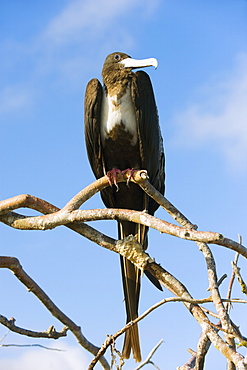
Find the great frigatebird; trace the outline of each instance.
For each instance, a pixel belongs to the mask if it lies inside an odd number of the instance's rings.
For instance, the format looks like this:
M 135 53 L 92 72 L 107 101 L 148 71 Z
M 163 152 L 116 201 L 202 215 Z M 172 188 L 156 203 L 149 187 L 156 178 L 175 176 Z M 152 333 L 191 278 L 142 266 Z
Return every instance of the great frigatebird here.
M 117 171 L 129 169 L 142 169 L 147 170 L 150 182 L 159 192 L 164 193 L 164 155 L 163 146 L 154 94 L 149 76 L 143 71 L 132 72 L 132 69 L 151 66 L 157 67 L 157 60 L 153 58 L 136 60 L 121 52 L 109 54 L 104 63 L 102 72 L 103 86 L 97 79 L 93 79 L 88 83 L 85 94 L 84 119 L 85 138 L 88 156 L 95 177 L 99 178 L 107 174 L 110 180 L 112 174 L 115 182 Z M 104 189 L 101 193 L 102 199 L 107 208 L 119 208 L 145 211 L 153 215 L 159 205 L 144 193 L 139 186 L 131 182 L 128 186 L 124 183 Z M 127 316 L 127 322 L 134 320 L 138 315 L 138 306 L 140 290 L 140 271 L 130 262 L 126 259 L 121 257 L 122 276 Z M 118 225 L 119 240 L 129 235 L 135 235 L 145 251 L 147 247 L 147 234 L 148 228 L 131 222 L 121 221 Z M 124 358 L 129 358 L 131 350 L 136 361 L 141 361 L 141 355 L 138 330 L 137 324 L 126 331 L 122 354 Z M 150 280 L 159 285 L 155 279 L 149 276 Z

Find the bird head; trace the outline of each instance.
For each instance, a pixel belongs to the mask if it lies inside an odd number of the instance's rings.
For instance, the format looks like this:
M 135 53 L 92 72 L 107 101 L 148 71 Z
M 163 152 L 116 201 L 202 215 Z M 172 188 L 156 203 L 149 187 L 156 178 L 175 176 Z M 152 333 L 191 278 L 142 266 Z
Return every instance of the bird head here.
M 131 58 L 130 56 L 124 53 L 120 52 L 114 52 L 107 56 L 107 57 L 104 63 L 102 73 L 103 79 L 110 75 L 117 74 L 122 74 L 122 73 L 126 74 L 131 73 L 132 69 L 145 67 L 154 66 L 156 70 L 158 63 L 157 59 L 153 58 L 141 59 L 139 60 Z

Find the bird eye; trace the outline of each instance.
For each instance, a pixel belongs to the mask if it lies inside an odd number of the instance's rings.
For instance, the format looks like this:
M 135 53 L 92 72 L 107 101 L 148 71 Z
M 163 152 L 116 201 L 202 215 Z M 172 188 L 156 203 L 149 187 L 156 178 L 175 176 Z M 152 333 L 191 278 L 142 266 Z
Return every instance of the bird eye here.
M 115 54 L 114 57 L 115 60 L 118 61 L 121 59 L 120 55 L 119 54 Z

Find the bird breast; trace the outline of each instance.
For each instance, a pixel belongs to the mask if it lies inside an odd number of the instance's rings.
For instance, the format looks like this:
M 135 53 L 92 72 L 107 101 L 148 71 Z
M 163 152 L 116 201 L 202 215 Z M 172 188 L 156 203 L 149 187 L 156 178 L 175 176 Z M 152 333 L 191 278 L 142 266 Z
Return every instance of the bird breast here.
M 101 139 L 104 146 L 104 144 L 106 139 L 111 138 L 114 140 L 118 140 L 118 132 L 121 136 L 123 132 L 126 132 L 126 136 L 130 138 L 130 145 L 134 146 L 137 142 L 137 125 L 135 112 L 130 92 L 130 87 L 127 87 L 126 92 L 123 94 L 112 95 L 108 94 L 103 94 L 102 106 L 101 117 Z

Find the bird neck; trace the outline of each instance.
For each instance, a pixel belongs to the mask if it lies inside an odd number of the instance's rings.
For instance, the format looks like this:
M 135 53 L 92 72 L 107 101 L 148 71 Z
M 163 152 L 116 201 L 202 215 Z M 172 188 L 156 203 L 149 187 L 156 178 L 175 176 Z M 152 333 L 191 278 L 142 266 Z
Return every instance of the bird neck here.
M 103 82 L 107 91 L 107 93 L 111 95 L 115 95 L 124 94 L 131 80 L 131 76 L 133 72 L 127 70 L 109 71 L 105 70 L 107 71 L 103 71 L 102 76 L 103 74 Z

